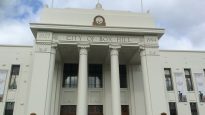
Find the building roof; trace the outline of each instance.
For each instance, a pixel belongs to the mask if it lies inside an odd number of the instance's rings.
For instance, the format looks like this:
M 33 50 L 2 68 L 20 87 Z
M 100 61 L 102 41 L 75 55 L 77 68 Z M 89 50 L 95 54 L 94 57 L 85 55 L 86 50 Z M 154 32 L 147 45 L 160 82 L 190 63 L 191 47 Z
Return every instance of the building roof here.
M 7 44 L 0 44 L 0 47 L 11 47 L 15 48 L 19 47 L 26 48 L 33 48 L 33 45 L 21 45 Z
M 96 9 L 85 9 L 63 8 L 65 9 L 59 8 L 44 8 L 41 13 L 40 16 L 40 21 L 37 23 L 31 23 L 30 26 L 34 36 L 35 36 L 35 39 L 37 35 L 37 31 L 46 31 L 66 33 L 78 33 L 91 34 L 89 33 L 96 34 L 108 34 L 129 35 L 154 35 L 158 36 L 158 40 L 164 33 L 164 29 L 156 27 L 154 20 L 151 16 L 150 14 L 144 13 L 140 13 L 125 11 L 121 11 L 103 10 L 99 5 Z M 102 25 L 97 24 L 97 17 L 101 17 L 103 21 Z
M 150 14 L 144 13 L 140 13 L 125 11 L 115 11 L 99 9 L 75 9 L 67 8 L 63 9 L 55 8 L 44 8 L 41 13 L 40 19 L 40 23 L 48 24 L 52 24 L 71 25 L 90 26 L 92 26 L 94 18 L 94 17 L 99 15 L 104 17 L 105 18 L 106 26 L 109 27 L 116 27 L 143 28 L 156 28 L 155 25 L 154 21 Z

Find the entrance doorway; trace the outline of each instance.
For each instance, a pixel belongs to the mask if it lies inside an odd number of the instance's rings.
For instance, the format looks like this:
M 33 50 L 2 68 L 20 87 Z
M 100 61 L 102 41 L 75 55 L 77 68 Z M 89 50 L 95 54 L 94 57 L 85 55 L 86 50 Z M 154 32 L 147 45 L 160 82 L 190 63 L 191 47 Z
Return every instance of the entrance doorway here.
M 61 108 L 60 115 L 76 115 L 76 105 L 62 105 Z M 88 115 L 103 115 L 103 106 L 101 105 L 89 105 L 88 108 Z
M 76 115 L 76 105 L 63 105 L 61 106 L 60 115 Z
M 121 105 L 121 115 L 129 115 L 129 106 L 127 105 Z
M 88 108 L 88 115 L 103 115 L 103 106 L 101 105 L 89 105 Z

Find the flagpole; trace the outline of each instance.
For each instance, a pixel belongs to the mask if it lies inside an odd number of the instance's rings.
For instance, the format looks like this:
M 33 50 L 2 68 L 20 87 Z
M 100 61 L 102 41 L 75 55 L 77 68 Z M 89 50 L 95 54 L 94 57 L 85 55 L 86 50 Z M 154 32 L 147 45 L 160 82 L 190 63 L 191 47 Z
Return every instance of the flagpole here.
M 141 0 L 141 11 L 143 14 L 143 0 Z
M 52 4 L 51 6 L 53 9 L 53 6 L 54 0 L 52 0 Z

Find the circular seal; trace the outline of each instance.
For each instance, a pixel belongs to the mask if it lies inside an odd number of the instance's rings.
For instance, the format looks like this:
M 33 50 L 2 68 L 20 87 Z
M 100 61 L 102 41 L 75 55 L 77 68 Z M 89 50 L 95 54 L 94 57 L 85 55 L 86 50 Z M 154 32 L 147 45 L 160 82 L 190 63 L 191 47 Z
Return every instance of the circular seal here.
M 95 16 L 93 22 L 93 26 L 106 26 L 105 19 L 103 16 L 97 15 L 99 16 Z

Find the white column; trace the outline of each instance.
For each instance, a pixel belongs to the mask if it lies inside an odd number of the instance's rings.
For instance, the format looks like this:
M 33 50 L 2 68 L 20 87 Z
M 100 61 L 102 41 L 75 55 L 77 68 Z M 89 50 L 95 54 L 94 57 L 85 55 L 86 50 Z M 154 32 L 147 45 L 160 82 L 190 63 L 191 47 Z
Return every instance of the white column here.
M 121 47 L 116 46 L 118 47 L 115 47 L 111 46 L 110 49 L 111 47 L 110 51 L 111 61 L 111 85 L 112 97 L 111 95 L 112 99 L 112 115 L 121 115 L 121 104 L 120 100 L 121 102 L 120 95 L 120 81 L 119 76 L 120 78 L 119 73 L 119 64 L 118 49 Z
M 31 113 L 35 113 L 38 115 L 50 115 L 51 99 L 52 85 L 53 77 L 53 73 L 55 64 L 55 60 L 57 44 L 53 44 L 52 42 L 53 42 L 52 32 L 37 32 L 37 36 L 36 41 L 34 48 L 33 60 L 32 67 L 32 74 L 31 79 L 29 83 L 30 84 L 29 89 L 29 95 L 28 99 L 26 115 L 30 115 Z
M 54 76 L 53 73 L 54 75 L 55 60 L 56 53 L 56 49 L 57 48 L 53 47 L 51 49 L 50 60 L 49 71 L 48 75 L 49 74 L 48 78 L 47 91 L 46 102 L 46 106 L 45 115 L 50 115 L 51 113 L 50 114 L 51 110 L 51 103 L 52 99 L 51 101 L 52 93 L 52 87 L 53 83 L 52 85 Z
M 149 48 L 144 47 L 146 48 L 142 48 L 140 53 L 141 55 L 141 62 L 143 77 L 144 89 L 145 97 L 146 111 L 146 115 L 159 115 L 164 112 L 167 113 L 168 113 L 168 107 L 166 97 L 163 75 L 163 74 L 160 63 L 160 57 L 158 48 Z
M 79 45 L 78 47 L 80 48 L 79 53 L 79 68 L 78 72 L 79 70 L 78 77 L 78 90 L 77 107 L 77 115 L 86 115 L 88 114 L 87 110 L 88 112 L 87 96 L 87 91 L 88 87 L 87 83 L 88 79 L 88 70 L 87 65 L 88 67 L 87 59 L 88 53 L 87 48 L 90 46 L 86 45 Z
M 140 53 L 141 57 L 141 64 L 143 76 L 143 83 L 144 87 L 145 101 L 146 111 L 146 115 L 152 115 L 152 112 L 151 105 L 152 107 L 150 94 L 149 84 L 150 86 L 149 81 L 148 75 L 147 71 L 148 73 L 147 66 L 147 62 L 146 58 L 145 51 L 142 50 Z

